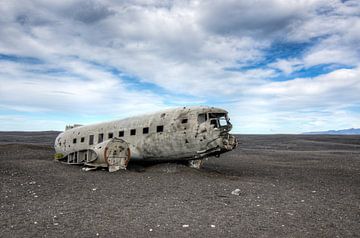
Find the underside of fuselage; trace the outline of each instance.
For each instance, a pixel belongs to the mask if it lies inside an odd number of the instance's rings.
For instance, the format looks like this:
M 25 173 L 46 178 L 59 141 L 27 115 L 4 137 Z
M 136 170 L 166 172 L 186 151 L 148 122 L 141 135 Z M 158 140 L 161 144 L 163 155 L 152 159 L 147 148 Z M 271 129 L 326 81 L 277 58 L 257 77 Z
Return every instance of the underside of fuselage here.
M 113 172 L 121 169 L 125 170 L 127 168 L 129 161 L 140 162 L 162 163 L 165 162 L 181 162 L 195 168 L 200 168 L 202 163 L 201 161 L 205 158 L 213 156 L 219 157 L 222 154 L 229 151 L 218 147 L 209 149 L 205 151 L 200 151 L 191 155 L 185 156 L 150 157 L 140 158 L 136 157 L 131 159 L 131 151 L 128 146 L 118 138 L 114 138 L 113 140 L 105 142 L 106 146 L 99 145 L 92 149 L 75 151 L 65 155 L 55 154 L 58 156 L 58 160 L 67 164 L 74 165 L 82 165 L 91 168 L 108 168 L 110 172 Z

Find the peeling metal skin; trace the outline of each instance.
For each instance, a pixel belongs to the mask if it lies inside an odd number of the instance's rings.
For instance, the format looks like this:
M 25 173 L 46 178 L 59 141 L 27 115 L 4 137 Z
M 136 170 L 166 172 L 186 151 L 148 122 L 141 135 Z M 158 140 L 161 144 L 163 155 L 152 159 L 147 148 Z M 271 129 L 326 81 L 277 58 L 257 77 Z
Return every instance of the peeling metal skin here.
M 67 126 L 65 131 L 59 134 L 55 142 L 56 158 L 70 164 L 82 164 L 90 166 L 103 167 L 108 167 L 111 172 L 121 169 L 125 169 L 129 160 L 165 161 L 184 160 L 189 160 L 190 167 L 200 168 L 202 159 L 206 157 L 217 156 L 233 149 L 237 146 L 237 141 L 235 137 L 229 133 L 232 127 L 227 115 L 227 111 L 219 108 L 209 107 L 182 107 L 140 116 L 119 120 L 84 126 L 80 125 Z

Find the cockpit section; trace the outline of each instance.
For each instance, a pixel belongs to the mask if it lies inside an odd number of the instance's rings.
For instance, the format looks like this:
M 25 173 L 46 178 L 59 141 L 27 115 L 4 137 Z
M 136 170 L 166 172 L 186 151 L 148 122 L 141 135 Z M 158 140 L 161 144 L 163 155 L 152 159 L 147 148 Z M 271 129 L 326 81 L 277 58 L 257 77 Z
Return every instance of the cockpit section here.
M 209 122 L 210 125 L 214 128 L 218 128 L 222 131 L 230 131 L 232 127 L 232 125 L 230 122 L 230 120 L 226 113 L 221 113 L 212 112 L 208 113 L 202 113 L 198 115 L 198 121 L 199 125 L 205 122 Z
M 208 113 L 208 117 L 210 121 L 210 125 L 212 125 L 215 127 L 213 128 L 218 128 L 222 130 L 229 131 L 231 130 L 232 126 L 228 117 L 226 113 Z
M 196 137 L 199 138 L 199 143 L 204 142 L 203 147 L 204 154 L 220 155 L 220 154 L 234 149 L 237 145 L 237 140 L 234 136 L 229 133 L 232 128 L 232 125 L 226 111 L 221 110 L 217 111 L 215 110 L 211 110 L 207 112 L 203 112 L 198 114 L 198 128 Z

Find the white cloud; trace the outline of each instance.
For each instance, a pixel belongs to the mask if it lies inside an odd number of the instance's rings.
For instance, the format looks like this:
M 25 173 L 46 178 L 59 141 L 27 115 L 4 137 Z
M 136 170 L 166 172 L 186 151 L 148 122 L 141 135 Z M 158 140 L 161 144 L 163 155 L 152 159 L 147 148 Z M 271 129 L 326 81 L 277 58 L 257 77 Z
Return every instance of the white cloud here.
M 294 120 L 307 120 L 309 125 L 311 120 L 328 122 L 326 113 L 312 113 L 297 112 L 308 108 L 325 111 L 353 113 L 344 108 L 353 105 L 358 106 L 360 49 L 358 44 L 360 40 L 359 1 L 320 0 L 306 1 L 220 1 L 201 2 L 195 1 L 71 1 L 43 1 L 39 0 L 23 2 L 11 0 L 0 3 L 0 54 L 32 57 L 40 59 L 43 63 L 39 64 L 20 63 L 15 60 L 0 60 L 0 107 L 6 110 L 55 113 L 68 112 L 81 115 L 107 114 L 123 116 L 138 112 L 155 110 L 176 104 L 211 103 L 223 104 L 233 114 L 238 115 L 235 124 L 239 123 L 238 131 L 247 126 L 243 122 L 242 112 L 247 112 L 248 124 L 253 116 L 258 121 L 255 128 L 283 128 L 285 117 Z M 299 78 L 284 82 L 272 82 L 273 78 L 287 76 L 301 70 L 305 72 L 312 67 L 325 64 L 345 66 L 350 69 L 340 69 L 322 76 Z M 306 49 L 294 55 L 287 55 L 267 61 L 273 45 L 279 44 L 308 44 Z M 129 75 L 138 79 L 137 84 L 150 83 L 154 88 L 138 88 L 110 71 L 114 68 L 121 71 L 124 77 Z M 165 92 L 156 92 L 159 88 Z
M 110 116 L 121 115 L 128 115 L 134 112 L 149 111 L 161 108 L 165 106 L 159 96 L 145 90 L 136 92 L 127 89 L 121 81 L 114 77 L 111 73 L 100 70 L 90 64 L 88 64 L 74 60 L 69 60 L 60 64 L 68 72 L 72 72 L 75 76 L 59 74 L 57 75 L 40 75 L 29 70 L 28 65 L 22 67 L 16 63 L 6 63 L 0 66 L 7 68 L 7 72 L 2 73 L 1 78 L 2 85 L 0 88 L 1 102 L 0 106 L 4 108 L 20 111 L 33 112 L 60 112 L 86 114 L 92 115 L 105 113 Z M 40 65 L 36 66 L 46 70 L 46 65 Z
M 297 133 L 307 131 L 314 131 L 334 129 L 353 127 L 359 127 L 360 123 L 360 68 L 354 69 L 345 69 L 337 70 L 328 74 L 312 78 L 299 78 L 294 80 L 282 82 L 272 82 L 255 88 L 251 88 L 243 98 L 231 106 L 232 111 L 242 112 L 234 118 L 241 126 L 235 128 L 240 132 L 245 133 L 250 133 L 256 131 L 260 131 L 264 133 Z M 357 110 L 348 110 L 353 107 Z
M 340 106 L 344 107 L 353 104 L 360 104 L 360 96 L 358 92 L 360 92 L 360 68 L 356 68 L 354 69 L 342 69 L 334 71 L 330 73 L 312 78 L 300 78 L 289 81 L 281 82 L 272 82 L 257 88 L 250 92 L 256 95 L 260 95 L 262 97 L 272 97 L 279 107 L 283 107 L 288 109 L 292 108 L 296 109 L 309 107 Z
M 297 71 L 303 68 L 304 67 L 304 63 L 301 60 L 297 59 L 286 59 L 288 60 L 282 59 L 280 59 L 275 62 L 269 64 L 268 66 L 272 68 L 278 69 L 280 70 L 287 75 L 289 75 L 293 73 L 295 71 Z
M 200 5 L 201 11 L 199 15 L 201 23 L 209 30 L 222 35 L 236 35 L 241 37 L 247 35 L 265 38 L 270 36 L 274 36 L 301 20 L 307 16 L 307 11 L 311 9 L 314 4 L 310 1 L 281 1 L 277 0 L 269 1 L 265 0 L 255 1 L 244 1 L 228 0 L 226 1 L 213 1 L 205 2 Z
M 343 37 L 337 36 L 333 36 L 321 41 L 316 45 L 308 52 L 304 55 L 304 65 L 307 67 L 323 64 L 340 64 L 354 66 L 358 65 L 360 57 L 358 51 L 360 50 L 360 46 L 357 44 L 346 44 L 347 39 Z M 358 40 L 360 41 L 360 36 Z

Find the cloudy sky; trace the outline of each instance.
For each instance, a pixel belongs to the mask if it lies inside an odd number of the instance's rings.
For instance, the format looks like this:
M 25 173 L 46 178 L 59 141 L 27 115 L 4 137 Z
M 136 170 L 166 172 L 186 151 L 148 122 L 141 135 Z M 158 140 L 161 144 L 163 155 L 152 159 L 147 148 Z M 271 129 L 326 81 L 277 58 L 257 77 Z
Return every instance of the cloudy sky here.
M 62 0 L 57 1 L 35 0 L 30 1 L 0 0 L 0 130 L 62 130 L 66 124 L 79 123 L 83 124 L 121 118 L 146 112 L 187 105 L 208 105 L 228 109 L 236 133 L 291 133 L 360 127 L 360 1 L 312 0 L 281 0 L 163 1 L 157 0 L 113 1 L 109 0 L 95 1 L 90 0 L 82 1 Z

